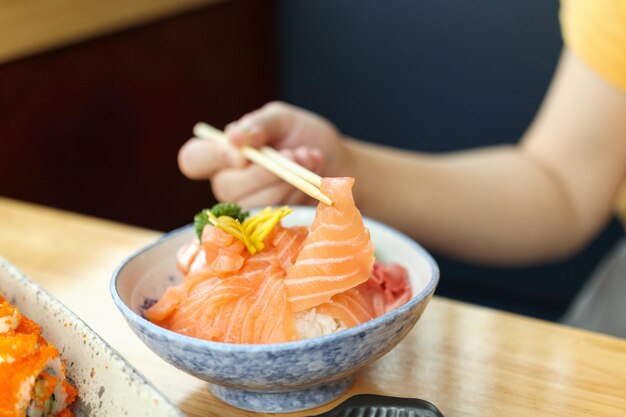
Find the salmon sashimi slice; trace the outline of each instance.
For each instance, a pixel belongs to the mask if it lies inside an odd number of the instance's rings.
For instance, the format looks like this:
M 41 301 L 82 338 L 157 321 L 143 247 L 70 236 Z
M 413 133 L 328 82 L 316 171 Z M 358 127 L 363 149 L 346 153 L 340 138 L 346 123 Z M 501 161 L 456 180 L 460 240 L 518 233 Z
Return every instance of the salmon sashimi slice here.
M 144 316 L 149 320 L 156 323 L 161 322 L 173 313 L 180 303 L 182 299 L 183 292 L 181 286 L 172 286 L 174 287 L 169 287 L 158 301 L 144 312 Z
M 347 327 L 352 327 L 370 320 L 376 317 L 376 315 L 371 307 L 361 293 L 356 289 L 352 288 L 343 293 L 333 296 L 331 301 L 320 305 L 316 307 L 317 312 L 328 315 L 341 322 Z
M 185 302 L 191 289 L 198 284 L 208 280 L 211 282 L 216 283 L 217 276 L 209 269 L 203 269 L 189 272 L 181 284 L 167 288 L 165 292 L 158 301 L 144 312 L 146 318 L 156 323 L 164 321 L 168 317 L 178 308 L 180 304 Z
M 268 274 L 268 292 L 269 296 L 263 305 L 263 300 L 261 295 L 257 304 L 259 312 L 256 319 L 254 337 L 253 343 L 279 343 L 291 341 L 298 339 L 294 324 L 292 311 L 287 299 L 287 291 L 284 282 L 284 271 L 279 271 L 279 268 L 271 267 Z
M 286 228 L 277 226 L 278 232 L 271 238 L 271 248 L 268 254 L 276 262 L 286 271 L 290 269 L 295 262 L 305 240 L 309 232 L 307 227 L 301 226 Z
M 378 261 L 375 261 L 368 280 L 354 288 L 333 296 L 330 302 L 322 304 L 316 307 L 316 311 L 330 316 L 347 327 L 351 327 L 380 316 L 397 308 L 409 301 L 412 296 L 411 286 L 408 277 L 408 271 L 400 265 L 393 263 L 386 265 Z
M 182 247 L 177 254 L 177 266 L 186 276 L 181 284 L 168 288 L 158 302 L 144 312 L 146 318 L 166 328 L 191 336 L 220 341 L 226 336 L 233 343 L 269 343 L 274 340 L 293 340 L 295 332 L 290 324 L 291 317 L 276 317 L 276 308 L 286 311 L 286 291 L 282 281 L 285 274 L 284 270 L 293 264 L 308 233 L 307 227 L 284 228 L 278 225 L 265 241 L 266 249 L 251 256 L 246 252 L 243 244 L 231 235 L 213 226 L 206 226 L 203 232 L 202 243 L 192 242 Z M 227 329 L 225 322 L 237 327 L 239 321 L 225 320 L 231 316 L 241 314 L 242 309 L 254 308 L 256 312 L 253 317 L 257 318 L 262 312 L 260 307 L 270 304 L 270 300 L 278 304 L 272 306 L 272 324 L 281 324 L 276 330 L 258 331 L 265 336 L 256 336 Z M 269 283 L 275 284 L 271 292 L 262 292 L 266 269 L 274 265 Z M 263 293 L 263 299 L 251 298 L 254 292 Z
M 196 241 L 190 241 L 179 248 L 177 252 L 176 263 L 177 267 L 183 275 L 187 275 L 196 257 L 200 251 L 200 244 Z
M 148 318 L 161 326 L 185 335 L 209 340 L 233 343 L 276 343 L 296 340 L 297 338 L 283 280 L 285 272 L 278 264 L 275 264 L 254 269 L 246 266 L 235 276 L 223 278 L 215 277 L 197 282 L 185 297 L 182 285 L 168 289 L 160 301 L 145 312 Z M 162 318 L 158 314 L 162 309 L 169 308 L 171 303 L 175 305 L 163 321 L 158 321 L 154 318 Z M 179 295 L 169 295 L 168 291 L 174 288 L 178 289 Z M 160 307 L 161 302 L 165 307 Z
M 354 182 L 354 178 L 323 178 L 321 191 L 333 200 L 333 207 L 320 203 L 317 208 L 315 218 L 310 231 L 292 268 L 288 270 L 285 280 L 290 305 L 294 312 L 302 311 L 330 301 L 333 296 L 346 291 L 368 280 L 374 259 L 374 248 L 370 240 L 369 231 L 364 227 L 361 215 L 354 202 L 351 191 Z
M 225 231 L 213 226 L 205 226 L 202 235 L 202 244 L 205 254 L 205 260 L 208 267 L 216 274 L 226 274 L 236 272 L 242 267 L 248 253 L 245 249 L 244 243 Z
M 177 286 L 168 288 L 159 301 L 145 312 L 145 317 L 154 322 L 161 322 L 171 315 L 186 298 L 191 288 L 203 281 L 219 275 L 228 275 L 239 271 L 242 267 L 245 260 L 244 247 L 242 243 L 226 232 L 215 227 L 211 226 L 204 228 L 201 242 L 193 241 L 187 243 L 178 250 L 176 262 L 181 273 L 186 276 L 182 284 Z
M 216 333 L 215 322 L 222 308 L 253 291 L 264 277 L 263 270 L 242 270 L 240 274 L 223 278 L 215 277 L 206 279 L 194 285 L 187 296 L 182 299 L 177 308 L 163 324 L 163 326 L 175 331 L 195 337 L 211 340 L 219 340 L 220 334 Z
M 177 251 L 177 267 L 184 276 L 191 272 L 195 273 L 200 272 L 216 274 L 226 274 L 237 271 L 242 267 L 247 255 L 244 244 L 233 236 L 222 230 L 212 226 L 204 227 L 201 242 L 192 241 L 185 244 Z
M 219 283 L 218 278 L 214 276 L 196 280 L 191 285 L 189 282 L 191 273 L 181 284 L 168 288 L 160 299 L 151 307 L 144 312 L 145 317 L 155 323 L 163 327 L 170 329 L 174 326 L 180 328 L 182 333 L 187 334 L 194 331 L 198 320 L 203 308 L 202 299 L 200 295 L 202 291 L 208 292 L 211 288 Z M 194 278 L 198 276 L 194 274 Z M 192 289 L 196 290 L 192 293 Z
M 264 273 L 265 277 L 254 293 L 248 295 L 231 304 L 226 312 L 228 316 L 227 320 L 221 321 L 219 324 L 223 331 L 223 341 L 233 343 L 261 344 L 272 343 L 279 343 L 296 340 L 297 337 L 290 308 L 287 299 L 286 291 L 283 280 L 285 272 L 279 265 L 275 264 L 265 269 Z

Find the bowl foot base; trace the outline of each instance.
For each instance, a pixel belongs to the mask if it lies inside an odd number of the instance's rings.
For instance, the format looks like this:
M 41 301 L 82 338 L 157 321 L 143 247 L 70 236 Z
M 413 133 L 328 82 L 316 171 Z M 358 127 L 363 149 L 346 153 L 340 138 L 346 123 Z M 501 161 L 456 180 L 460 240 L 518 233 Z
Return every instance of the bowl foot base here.
M 250 391 L 240 390 L 213 384 L 209 384 L 209 388 L 212 393 L 221 400 L 235 407 L 256 412 L 277 413 L 286 413 L 314 408 L 325 404 L 334 400 L 344 394 L 352 384 L 352 377 L 348 377 L 341 380 L 304 389 L 299 390 L 276 392 Z

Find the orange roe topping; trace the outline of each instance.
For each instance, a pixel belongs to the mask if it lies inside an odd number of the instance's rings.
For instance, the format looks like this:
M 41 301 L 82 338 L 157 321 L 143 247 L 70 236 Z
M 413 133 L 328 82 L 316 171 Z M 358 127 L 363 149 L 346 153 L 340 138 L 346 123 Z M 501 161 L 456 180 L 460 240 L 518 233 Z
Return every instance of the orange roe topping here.
M 37 337 L 29 334 L 8 334 L 0 338 L 0 363 L 11 363 L 33 354 L 37 348 Z
M 5 301 L 1 301 L 3 302 L 0 302 L 0 317 L 8 316 L 12 316 L 13 315 L 17 312 L 17 308 L 16 308 Z
M 0 335 L 0 417 L 23 417 L 31 399 L 36 400 L 35 407 L 44 403 L 54 392 L 60 378 L 63 378 L 61 385 L 66 393 L 66 405 L 74 402 L 78 391 L 64 379 L 64 364 L 61 363 L 61 375 L 55 377 L 44 371 L 49 367 L 52 360 L 56 360 L 59 356 L 58 350 L 41 336 L 42 328 L 25 316 L 20 316 L 21 320 L 16 328 Z M 4 312 L 20 312 L 5 301 L 4 297 L 0 296 L 0 318 L 5 316 Z M 34 399 L 34 386 L 38 378 L 44 379 L 44 393 L 38 398 Z M 73 417 L 73 413 L 66 409 L 54 415 L 57 417 Z M 26 398 L 22 397 L 30 391 L 30 396 Z
M 41 335 L 42 331 L 41 327 L 27 317 L 22 315 L 22 319 L 16 329 L 15 328 L 16 333 L 32 334 L 37 336 Z

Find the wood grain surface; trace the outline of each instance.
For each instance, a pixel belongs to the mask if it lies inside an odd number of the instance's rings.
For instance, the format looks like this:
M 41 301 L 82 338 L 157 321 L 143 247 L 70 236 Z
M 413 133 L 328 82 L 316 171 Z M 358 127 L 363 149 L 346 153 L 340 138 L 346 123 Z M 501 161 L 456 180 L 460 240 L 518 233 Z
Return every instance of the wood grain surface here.
M 626 340 L 614 338 L 435 297 L 414 329 L 398 347 L 372 366 L 358 373 L 355 385 L 348 394 L 372 393 L 421 398 L 434 403 L 447 417 L 576 416 L 626 416 Z M 136 338 L 114 306 L 108 288 L 112 271 L 123 259 L 160 236 L 157 232 L 0 198 L 0 255 L 6 258 L 56 296 L 76 313 L 136 367 L 189 416 L 251 416 L 256 414 L 237 410 L 223 404 L 208 392 L 204 383 L 166 364 Z M 289 416 L 315 415 L 337 404 L 333 403 L 326 407 Z

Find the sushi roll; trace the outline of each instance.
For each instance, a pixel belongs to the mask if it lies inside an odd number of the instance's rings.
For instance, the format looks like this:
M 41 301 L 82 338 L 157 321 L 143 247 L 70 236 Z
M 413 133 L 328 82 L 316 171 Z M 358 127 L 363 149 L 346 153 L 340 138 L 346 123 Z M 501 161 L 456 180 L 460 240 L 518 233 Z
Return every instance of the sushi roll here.
M 0 416 L 15 417 L 68 417 L 73 415 L 67 408 L 75 399 L 77 392 L 68 382 L 65 375 L 65 368 L 57 349 L 41 337 L 41 328 L 35 323 L 19 313 L 17 309 L 5 301 L 0 303 L 0 322 L 2 326 L 0 334 Z

